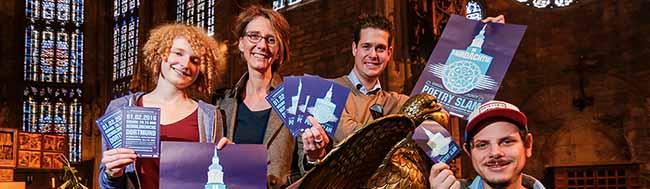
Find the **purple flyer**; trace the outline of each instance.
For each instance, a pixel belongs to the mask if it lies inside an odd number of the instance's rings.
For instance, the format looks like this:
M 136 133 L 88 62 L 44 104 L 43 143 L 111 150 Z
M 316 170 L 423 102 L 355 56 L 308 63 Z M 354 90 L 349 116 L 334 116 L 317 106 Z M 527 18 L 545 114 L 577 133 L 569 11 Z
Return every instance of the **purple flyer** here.
M 160 108 L 138 107 L 125 107 L 120 110 L 123 112 L 124 121 L 123 134 L 123 147 L 134 150 L 139 157 L 159 157 L 160 148 L 159 150 L 160 135 L 159 131 L 160 125 Z
M 289 125 L 288 128 L 292 133 L 294 137 L 300 135 L 305 129 L 311 127 L 308 125 L 304 122 L 308 122 L 307 115 L 306 110 L 307 112 L 307 102 L 312 98 L 309 94 L 308 90 L 312 89 L 319 86 L 314 86 L 319 78 L 311 76 L 303 76 L 299 77 L 298 95 L 297 93 L 298 98 L 297 107 L 296 113 L 294 119 L 295 124 Z
M 95 121 L 106 143 L 108 149 L 112 149 L 122 147 L 122 130 L 123 116 L 122 112 L 118 110 L 119 111 L 108 112 Z
M 297 114 L 297 128 L 289 130 L 297 130 L 301 132 L 306 128 L 311 127 L 311 123 L 308 121 L 307 116 L 311 115 L 321 124 L 323 128 L 329 135 L 333 137 L 337 127 L 350 91 L 347 87 L 342 86 L 332 81 L 323 79 L 319 77 L 304 77 L 301 97 L 299 101 L 299 111 Z
M 160 168 L 160 189 L 196 188 L 215 189 L 236 188 L 240 189 L 257 188 L 266 188 L 267 178 L 267 154 L 265 145 L 251 144 L 229 144 L 221 150 L 217 150 L 215 144 L 205 143 L 183 142 L 173 142 L 163 141 L 161 145 Z
M 483 103 L 493 99 L 512 60 L 526 29 L 524 25 L 490 23 L 485 24 L 478 21 L 470 20 L 458 15 L 452 15 L 441 37 L 431 55 L 425 68 L 411 93 L 411 97 L 421 93 L 428 93 L 434 95 L 450 114 L 466 119 L 471 112 Z
M 412 138 L 416 143 L 427 155 L 434 163 L 445 162 L 443 163 L 448 163 L 456 157 L 460 152 L 459 146 L 450 135 L 448 131 L 443 127 L 436 122 L 431 120 L 426 120 L 418 126 L 415 130 Z
M 285 121 L 285 126 L 295 125 L 295 121 L 294 120 L 297 110 L 298 105 L 298 101 L 300 97 L 299 90 L 298 90 L 302 85 L 302 84 L 298 77 L 295 77 L 291 76 L 293 77 L 285 77 L 283 82 L 285 97 L 285 112 L 286 116 Z
M 284 89 L 285 91 L 285 87 L 284 83 L 283 83 L 272 91 L 266 98 L 267 102 L 269 102 L 271 105 L 273 109 L 280 117 L 285 124 L 286 126 L 286 116 L 287 118 L 286 111 L 286 107 L 285 94 Z

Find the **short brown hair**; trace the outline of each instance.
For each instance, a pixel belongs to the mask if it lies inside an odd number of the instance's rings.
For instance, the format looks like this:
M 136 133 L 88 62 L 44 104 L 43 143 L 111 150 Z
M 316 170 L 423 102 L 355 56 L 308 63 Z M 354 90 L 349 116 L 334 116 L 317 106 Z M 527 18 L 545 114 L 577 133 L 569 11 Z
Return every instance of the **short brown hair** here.
M 354 26 L 354 40 L 355 44 L 359 44 L 361 30 L 367 28 L 373 28 L 382 30 L 388 32 L 389 36 L 388 41 L 388 46 L 390 47 L 392 43 L 392 23 L 385 17 L 381 15 L 375 14 L 369 15 L 364 13 L 359 16 L 355 25 Z
M 259 16 L 269 19 L 270 22 L 273 28 L 272 28 L 279 42 L 279 57 L 277 61 L 272 63 L 272 71 L 274 72 L 278 70 L 281 64 L 289 61 L 290 53 L 290 48 L 289 50 L 290 42 L 289 38 L 290 32 L 290 27 L 286 19 L 279 13 L 271 9 L 265 8 L 258 5 L 251 5 L 243 10 L 238 16 L 235 21 L 235 27 L 233 33 L 238 38 L 244 37 L 246 33 L 246 28 L 249 23 L 255 18 Z
M 225 53 L 227 49 L 226 45 L 219 43 L 209 36 L 202 28 L 180 24 L 164 24 L 150 31 L 150 35 L 142 50 L 143 52 L 144 60 L 141 66 L 136 66 L 136 70 L 133 76 L 131 88 L 133 90 L 139 89 L 149 91 L 153 90 L 157 83 L 161 70 L 161 62 L 167 59 L 175 37 L 184 37 L 189 43 L 193 51 L 199 59 L 199 74 L 195 82 L 186 89 L 185 91 L 189 96 L 203 100 L 209 100 L 209 98 L 215 91 L 216 85 L 219 81 L 220 75 L 222 75 L 225 64 Z M 143 85 L 145 86 L 138 86 L 138 84 Z
M 505 117 L 491 117 L 493 118 L 488 118 L 478 123 L 476 127 L 471 131 L 467 131 L 468 135 L 464 144 L 469 153 L 473 147 L 474 134 L 475 135 L 476 134 L 485 127 L 490 124 L 501 121 L 510 123 L 514 125 L 518 128 L 518 131 L 519 135 L 523 142 L 525 148 L 533 147 L 529 144 L 531 142 L 527 136 L 530 133 L 526 126 L 521 125 L 517 122 Z

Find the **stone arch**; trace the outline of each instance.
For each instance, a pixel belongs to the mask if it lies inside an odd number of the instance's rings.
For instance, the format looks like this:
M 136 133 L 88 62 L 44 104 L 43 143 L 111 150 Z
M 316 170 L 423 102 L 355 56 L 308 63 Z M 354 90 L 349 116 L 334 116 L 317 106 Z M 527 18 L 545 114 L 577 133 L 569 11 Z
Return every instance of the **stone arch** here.
M 566 120 L 563 127 L 551 135 L 543 148 L 546 152 L 542 158 L 547 165 L 556 165 L 582 163 L 617 162 L 630 160 L 628 144 L 620 137 L 609 135 L 607 126 L 599 123 L 594 123 L 589 125 L 583 124 L 591 121 L 586 117 L 576 119 Z
M 579 90 L 571 81 L 557 82 L 543 87 L 531 93 L 519 106 L 527 114 L 534 139 L 533 157 L 528 161 L 527 172 L 536 175 L 543 175 L 544 166 L 549 165 L 571 163 L 589 163 L 638 160 L 643 155 L 642 151 L 650 151 L 650 148 L 639 149 L 642 144 L 636 141 L 641 137 L 633 129 L 647 127 L 650 120 L 650 98 L 639 88 L 638 84 L 625 80 L 626 77 L 604 72 L 606 73 L 593 73 L 588 76 L 589 81 L 585 89 L 587 95 L 594 98 L 594 104 L 580 111 L 573 107 L 573 99 L 579 96 Z

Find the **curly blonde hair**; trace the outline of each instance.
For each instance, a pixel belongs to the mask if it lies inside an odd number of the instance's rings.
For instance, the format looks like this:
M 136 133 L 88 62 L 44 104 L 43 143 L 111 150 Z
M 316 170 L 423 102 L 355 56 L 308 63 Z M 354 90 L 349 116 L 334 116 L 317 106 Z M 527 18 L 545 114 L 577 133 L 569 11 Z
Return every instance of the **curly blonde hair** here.
M 220 82 L 220 77 L 225 69 L 226 55 L 227 49 L 226 45 L 218 42 L 206 34 L 202 28 L 175 23 L 177 24 L 165 24 L 157 27 L 150 32 L 150 35 L 142 50 L 144 56 L 144 60 L 142 64 L 136 66 L 131 85 L 131 89 L 135 91 L 141 90 L 150 91 L 154 89 L 157 83 L 161 70 L 161 62 L 168 58 L 173 42 L 174 38 L 179 37 L 184 37 L 189 43 L 193 51 L 199 59 L 199 74 L 195 82 L 183 91 L 189 96 L 206 101 L 214 94 L 216 88 L 216 84 Z

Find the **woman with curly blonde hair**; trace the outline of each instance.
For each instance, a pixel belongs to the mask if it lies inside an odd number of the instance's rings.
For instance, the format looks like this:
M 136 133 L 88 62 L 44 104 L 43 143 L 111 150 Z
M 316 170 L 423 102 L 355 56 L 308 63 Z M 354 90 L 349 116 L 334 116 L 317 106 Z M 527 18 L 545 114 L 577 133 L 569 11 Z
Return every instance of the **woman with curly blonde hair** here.
M 150 92 L 146 93 L 139 92 L 115 99 L 109 105 L 106 112 L 111 112 L 119 108 L 127 106 L 135 106 L 160 108 L 160 141 L 186 141 L 215 143 L 223 137 L 223 128 L 215 127 L 215 107 L 201 100 L 209 97 L 214 91 L 217 73 L 224 63 L 225 46 L 218 43 L 210 37 L 200 28 L 181 24 L 166 24 L 151 31 L 149 38 L 143 48 L 144 62 L 140 67 L 136 69 L 132 83 L 134 88 L 140 88 Z M 99 180 L 101 188 L 159 188 L 159 159 L 149 158 L 138 158 L 133 150 L 125 148 L 118 148 L 104 151 L 100 167 L 100 175 Z
M 149 91 L 153 90 L 158 83 L 161 70 L 161 62 L 169 56 L 169 51 L 173 45 L 173 41 L 176 36 L 187 36 L 189 44 L 196 55 L 194 58 L 198 58 L 198 62 L 211 62 L 208 64 L 200 64 L 199 67 L 200 72 L 194 84 L 183 90 L 188 94 L 196 98 L 206 101 L 214 94 L 215 88 L 220 79 L 217 75 L 222 75 L 226 60 L 225 54 L 226 50 L 226 45 L 217 42 L 209 36 L 205 35 L 205 32 L 201 28 L 177 24 L 168 24 L 157 28 L 152 31 L 148 41 L 143 48 L 144 60 L 144 64 L 140 66 L 136 66 L 136 74 L 133 75 L 133 79 L 131 83 L 131 89 L 135 91 L 139 90 Z

